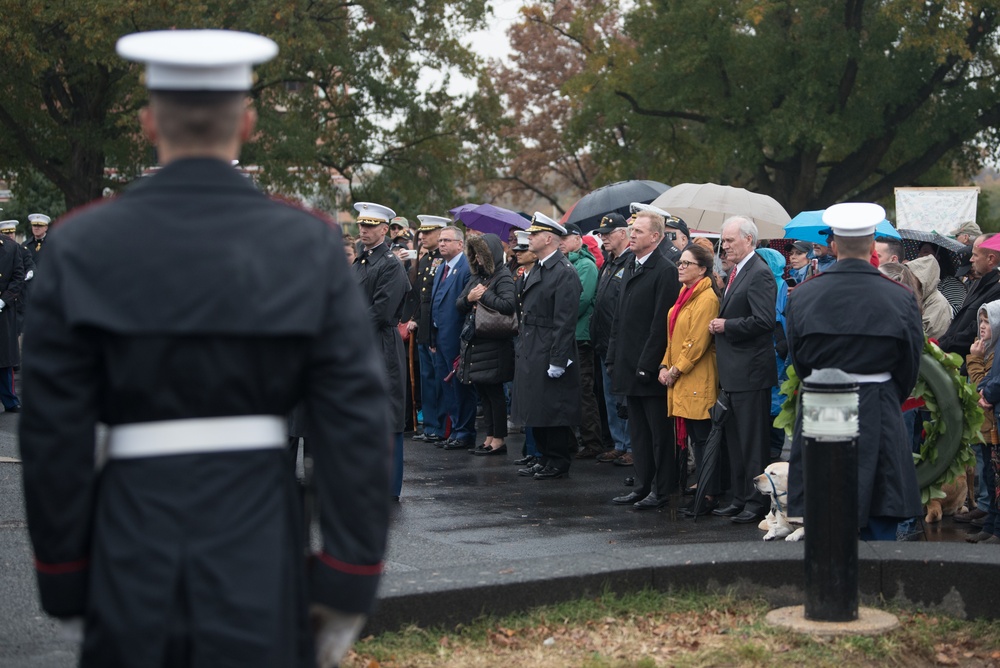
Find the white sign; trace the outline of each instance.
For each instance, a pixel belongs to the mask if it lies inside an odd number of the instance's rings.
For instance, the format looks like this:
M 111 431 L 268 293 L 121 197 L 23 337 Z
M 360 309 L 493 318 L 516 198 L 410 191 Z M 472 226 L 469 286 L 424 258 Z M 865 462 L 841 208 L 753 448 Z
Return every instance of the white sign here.
M 976 216 L 979 187 L 942 187 L 938 188 L 895 188 L 896 225 L 898 229 L 910 229 L 938 233 L 945 236 L 951 236 L 963 223 L 976 221 Z

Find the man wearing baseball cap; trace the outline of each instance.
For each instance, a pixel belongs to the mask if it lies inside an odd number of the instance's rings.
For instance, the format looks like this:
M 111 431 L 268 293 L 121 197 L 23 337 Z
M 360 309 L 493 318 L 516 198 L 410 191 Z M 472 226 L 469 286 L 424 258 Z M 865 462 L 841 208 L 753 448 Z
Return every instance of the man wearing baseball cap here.
M 149 103 L 138 115 L 144 134 L 155 147 L 162 169 L 130 186 L 120 197 L 70 213 L 45 242 L 45 267 L 35 280 L 31 317 L 26 322 L 23 365 L 25 403 L 19 430 L 28 521 L 42 609 L 67 623 L 86 616 L 80 666 L 240 665 L 257 667 L 336 665 L 362 626 L 378 589 L 388 518 L 389 434 L 385 374 L 359 287 L 345 261 L 340 231 L 326 220 L 268 197 L 231 166 L 256 125 L 247 95 L 253 84 L 252 66 L 275 57 L 278 45 L 259 35 L 221 30 L 170 30 L 129 35 L 118 41 L 118 54 L 145 64 Z M 286 416 L 301 401 L 314 447 L 312 472 L 321 546 L 308 565 L 302 554 L 308 546 L 297 484 L 287 463 Z M 108 424 L 107 460 L 100 469 L 95 460 L 96 424 Z M 318 632 L 315 652 L 310 639 L 310 613 Z

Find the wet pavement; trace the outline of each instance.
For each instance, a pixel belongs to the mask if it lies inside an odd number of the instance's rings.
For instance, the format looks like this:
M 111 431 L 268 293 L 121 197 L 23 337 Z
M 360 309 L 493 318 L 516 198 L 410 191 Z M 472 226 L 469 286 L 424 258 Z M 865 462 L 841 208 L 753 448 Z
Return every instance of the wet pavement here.
M 400 505 L 394 509 L 386 573 L 393 573 L 479 564 L 494 565 L 507 561 L 562 555 L 590 555 L 595 564 L 604 564 L 609 548 L 640 547 L 702 543 L 760 542 L 764 532 L 755 525 L 737 525 L 725 518 L 708 515 L 692 520 L 679 515 L 676 508 L 690 499 L 673 497 L 668 508 L 640 511 L 612 504 L 611 499 L 633 489 L 624 485 L 624 478 L 634 475 L 633 467 L 621 467 L 588 459 L 574 461 L 568 478 L 542 481 L 517 476 L 514 461 L 520 457 L 523 434 L 510 434 L 507 455 L 473 456 L 465 450 L 448 451 L 406 438 L 404 449 L 404 483 Z M 946 519 L 927 528 L 923 537 L 927 541 L 962 542 L 972 527 Z

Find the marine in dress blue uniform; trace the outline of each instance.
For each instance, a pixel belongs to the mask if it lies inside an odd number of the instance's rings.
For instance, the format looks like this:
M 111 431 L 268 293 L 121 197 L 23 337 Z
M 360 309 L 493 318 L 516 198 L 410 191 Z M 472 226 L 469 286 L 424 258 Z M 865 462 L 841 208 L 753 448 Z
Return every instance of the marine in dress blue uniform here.
M 823 221 L 831 226 L 841 258 L 826 271 L 799 285 L 789 296 L 786 313 L 789 350 L 796 373 L 802 378 L 821 368 L 838 368 L 854 376 L 860 387 L 859 426 L 858 519 L 864 538 L 895 540 L 896 526 L 900 520 L 920 515 L 922 508 L 910 443 L 904 434 L 901 406 L 916 384 L 924 339 L 920 311 L 915 297 L 906 287 L 881 275 L 869 262 L 876 224 L 885 218 L 884 210 L 876 204 L 853 203 L 834 205 L 825 211 Z M 790 460 L 788 514 L 802 516 L 804 499 L 800 419 L 795 429 Z M 860 244 L 861 252 L 845 254 L 844 242 Z
M 300 209 L 270 199 L 231 166 L 242 141 L 252 135 L 254 116 L 246 103 L 254 63 L 271 59 L 278 47 L 265 37 L 226 31 L 166 31 L 126 36 L 117 44 L 120 55 L 146 63 L 151 105 L 140 114 L 145 133 L 157 146 L 163 169 L 131 185 L 119 198 L 69 214 L 46 239 L 46 257 L 26 323 L 23 363 L 25 406 L 19 428 L 25 495 L 42 608 L 57 618 L 86 617 L 81 666 L 295 666 L 334 665 L 361 626 L 375 599 L 387 533 L 389 430 L 383 409 L 386 382 L 360 292 L 345 260 L 337 226 Z M 322 549 L 305 561 L 300 496 L 286 456 L 284 415 L 303 401 L 313 448 L 315 489 Z M 106 464 L 95 458 L 95 426 L 109 425 Z M 309 632 L 309 614 L 320 622 L 315 645 Z M 204 118 L 212 118 L 217 135 L 202 131 Z

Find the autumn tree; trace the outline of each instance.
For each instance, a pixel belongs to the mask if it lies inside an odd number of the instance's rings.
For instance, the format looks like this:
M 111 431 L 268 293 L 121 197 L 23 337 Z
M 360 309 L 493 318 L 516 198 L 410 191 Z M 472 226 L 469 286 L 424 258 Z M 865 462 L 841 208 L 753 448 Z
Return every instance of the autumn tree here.
M 33 168 L 58 187 L 70 208 L 100 196 L 106 188 L 116 189 L 154 161 L 152 152 L 138 136 L 135 114 L 147 97 L 140 84 L 140 67 L 116 57 L 113 46 L 120 35 L 141 30 L 208 27 L 247 30 L 272 37 L 282 49 L 278 59 L 258 68 L 258 81 L 252 92 L 261 115 L 258 141 L 246 147 L 242 160 L 260 167 L 259 179 L 266 185 L 288 192 L 329 195 L 333 169 L 374 197 L 397 193 L 405 205 L 442 207 L 451 203 L 450 190 L 463 163 L 452 154 L 468 140 L 468 100 L 447 94 L 447 74 L 432 85 L 417 84 L 426 72 L 475 74 L 477 61 L 460 42 L 459 36 L 481 24 L 486 13 L 485 0 L 371 0 L 355 2 L 336 0 L 210 0 L 195 4 L 148 0 L 76 0 L 60 4 L 37 0 L 0 0 L 0 53 L 6 65 L 0 72 L 0 170 L 7 172 Z

